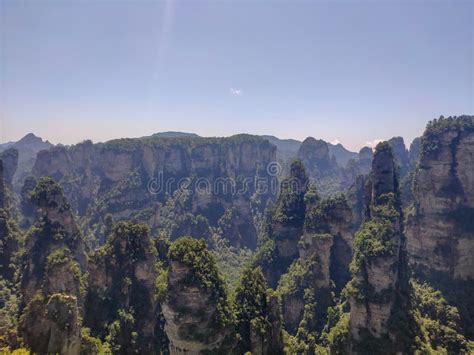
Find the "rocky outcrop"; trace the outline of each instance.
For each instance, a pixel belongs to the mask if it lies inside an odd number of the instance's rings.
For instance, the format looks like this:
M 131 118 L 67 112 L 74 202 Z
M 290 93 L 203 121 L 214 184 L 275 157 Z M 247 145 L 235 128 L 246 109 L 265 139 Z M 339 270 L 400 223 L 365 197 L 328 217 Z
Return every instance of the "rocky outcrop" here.
M 183 237 L 174 242 L 170 247 L 169 258 L 170 265 L 168 273 L 168 286 L 166 298 L 162 304 L 163 313 L 165 320 L 165 331 L 169 339 L 169 349 L 171 354 L 198 354 L 206 352 L 224 352 L 234 345 L 229 339 L 231 334 L 230 327 L 232 320 L 223 283 L 218 273 L 213 257 L 207 249 L 204 241 L 193 239 L 189 237 Z
M 318 288 L 329 288 L 331 281 L 335 283 L 337 289 L 341 290 L 349 279 L 348 267 L 352 257 L 353 232 L 353 215 L 351 210 L 344 195 L 317 201 L 311 202 L 307 200 L 307 209 L 305 218 L 304 233 L 299 244 L 299 256 L 303 259 L 307 259 L 317 255 L 321 269 L 319 276 L 323 282 Z
M 385 142 L 377 145 L 373 160 L 370 181 L 370 195 L 367 200 L 370 201 L 367 211 L 366 220 L 357 233 L 354 244 L 354 255 L 351 267 L 353 278 L 348 286 L 350 309 L 349 328 L 353 346 L 353 351 L 357 353 L 365 353 L 371 343 L 377 342 L 386 352 L 393 353 L 403 350 L 403 344 L 398 343 L 399 330 L 393 328 L 392 318 L 397 316 L 406 309 L 408 283 L 405 239 L 403 234 L 403 230 L 400 195 L 393 153 L 389 144 Z
M 303 233 L 298 244 L 298 250 L 299 258 L 281 278 L 278 289 L 282 296 L 282 307 L 285 329 L 291 334 L 295 334 L 305 316 L 305 310 L 316 305 L 311 311 L 312 319 L 306 319 L 305 327 L 312 330 L 321 331 L 327 316 L 327 307 L 331 306 L 333 301 L 331 294 L 334 284 L 339 292 L 349 279 L 349 265 L 352 255 L 351 251 L 352 243 L 352 213 L 343 196 L 331 199 L 321 200 L 314 195 L 314 190 L 310 189 L 306 195 L 306 213 Z
M 271 212 L 269 233 L 271 241 L 271 251 L 272 255 L 271 260 L 265 265 L 261 265 L 267 280 L 269 286 L 275 288 L 281 275 L 286 272 L 291 263 L 298 258 L 298 243 L 303 233 L 306 207 L 305 196 L 308 189 L 308 178 L 304 167 L 301 161 L 297 160 L 292 163 L 290 170 L 290 176 L 282 181 L 280 194 L 276 203 Z
M 26 238 L 25 252 L 23 258 L 21 285 L 23 308 L 20 330 L 27 344 L 34 352 L 43 353 L 59 353 L 78 354 L 80 349 L 80 315 L 82 307 L 84 284 L 84 275 L 87 265 L 87 255 L 82 236 L 74 220 L 73 213 L 59 186 L 52 179 L 42 178 L 31 194 L 32 201 L 37 208 L 36 221 Z
M 367 199 L 370 195 L 369 191 L 366 191 L 371 188 L 368 183 L 369 179 L 369 175 L 358 175 L 353 184 L 346 193 L 347 201 L 351 209 L 353 217 L 353 229 L 354 231 L 358 230 L 360 226 L 363 222 L 367 214 L 366 210 L 368 205 Z
M 17 263 L 19 248 L 19 242 L 21 233 L 15 222 L 11 218 L 5 209 L 0 208 L 0 277 L 10 282 L 15 283 L 15 274 Z
M 399 171 L 399 177 L 402 178 L 408 173 L 409 165 L 410 164 L 409 153 L 405 145 L 403 137 L 394 137 L 387 141 L 392 149 L 393 154 Z
M 251 353 L 256 355 L 275 354 L 273 355 L 283 354 L 284 345 L 282 333 L 282 323 L 280 311 L 280 303 L 278 297 L 274 294 L 267 294 L 267 303 L 266 308 L 267 315 L 266 319 L 267 323 L 266 332 L 262 334 L 261 330 L 257 328 L 257 323 L 251 323 L 250 336 L 251 348 Z
M 0 153 L 0 159 L 3 163 L 3 176 L 4 182 L 6 186 L 11 188 L 13 178 L 15 174 L 18 167 L 18 152 L 15 148 L 10 148 Z
M 105 245 L 94 252 L 89 263 L 88 274 L 89 285 L 85 305 L 85 325 L 90 328 L 91 334 L 103 340 L 107 337 L 115 353 L 124 354 L 133 351 L 141 353 L 154 353 L 160 351 L 158 337 L 159 326 L 158 321 L 160 314 L 155 295 L 155 283 L 157 276 L 157 253 L 146 226 L 127 222 L 119 222 Z M 119 324 L 120 334 L 114 333 L 111 328 L 107 328 L 106 324 Z
M 342 167 L 346 167 L 350 160 L 357 160 L 358 156 L 358 154 L 354 152 L 352 152 L 346 149 L 342 144 L 338 143 L 336 144 L 328 143 L 328 147 L 330 156 L 334 158 L 339 166 Z
M 370 172 L 373 156 L 373 152 L 372 148 L 368 147 L 363 147 L 359 152 L 359 156 L 358 165 L 360 170 L 362 174 L 366 174 Z
M 415 203 L 413 214 L 409 216 L 407 229 L 408 247 L 411 262 L 417 267 L 447 274 L 452 279 L 474 279 L 474 169 L 474 120 L 472 116 L 464 116 L 458 118 L 438 119 L 429 124 L 422 139 L 422 152 L 418 171 L 416 172 L 414 189 Z
M 419 160 L 420 146 L 420 139 L 416 138 L 412 143 L 410 147 L 410 151 L 407 150 L 404 141 L 402 137 L 393 137 L 388 142 L 392 149 L 395 159 L 400 182 L 400 189 L 403 207 L 406 207 L 412 203 L 414 198 L 413 195 L 412 188 L 414 176 L 414 171 Z
M 14 207 L 11 201 L 12 182 L 18 165 L 18 151 L 12 148 L 10 148 L 0 153 L 0 209 L 6 208 L 8 204 L 10 208 Z
M 17 259 L 17 255 L 19 248 L 20 231 L 9 212 L 9 206 L 7 196 L 7 188 L 5 183 L 3 161 L 4 160 L 0 159 L 0 277 L 14 284 L 14 279 Z
M 123 139 L 100 144 L 93 144 L 89 141 L 70 147 L 57 147 L 39 153 L 34 169 L 35 175 L 40 176 L 46 175 L 54 178 L 65 188 L 73 206 L 91 228 L 107 214 L 112 214 L 115 220 L 133 219 L 146 223 L 153 229 L 162 230 L 165 222 L 160 217 L 160 208 L 166 201 L 167 197 L 183 186 L 188 186 L 193 193 L 186 212 L 205 217 L 212 226 L 216 226 L 225 211 L 232 208 L 236 209 L 245 228 L 240 228 L 246 233 L 241 243 L 253 249 L 256 245 L 256 231 L 253 221 L 250 200 L 257 188 L 254 183 L 257 176 L 269 186 L 270 181 L 277 178 L 266 168 L 276 160 L 276 148 L 264 139 L 253 136 L 241 135 L 228 138 L 202 138 L 196 137 Z M 268 188 L 265 192 L 259 194 L 262 208 L 266 205 L 267 200 L 272 197 L 272 190 Z
M 422 142 L 421 137 L 416 137 L 412 142 L 410 146 L 409 153 L 409 169 L 410 171 L 414 171 L 419 161 L 421 154 L 421 150 Z
M 344 169 L 337 164 L 335 157 L 330 155 L 328 144 L 322 140 L 317 140 L 311 137 L 309 137 L 302 143 L 298 151 L 298 157 L 303 163 L 309 176 L 318 189 L 321 195 L 328 196 L 338 193 L 344 190 L 349 184 L 344 173 Z
M 442 118 L 430 122 L 422 138 L 421 156 L 415 176 L 414 191 L 414 202 L 407 219 L 407 232 L 409 259 L 416 275 L 420 280 L 427 281 L 442 292 L 446 299 L 459 309 L 463 327 L 468 338 L 474 337 L 474 303 L 472 299 L 474 270 L 474 116 L 469 116 Z
M 49 141 L 45 141 L 31 133 L 29 133 L 18 141 L 13 143 L 9 147 L 9 149 L 15 149 L 17 152 L 18 168 L 12 176 L 12 187 L 16 192 L 20 190 L 25 179 L 30 175 L 36 159 L 37 153 L 42 150 L 47 149 L 53 146 Z
M 330 169 L 334 168 L 334 165 L 330 158 L 328 145 L 325 141 L 321 140 L 317 140 L 311 137 L 307 137 L 303 142 L 300 147 L 298 151 L 298 157 L 303 163 L 307 171 L 310 176 L 315 176 L 321 177 L 329 173 Z

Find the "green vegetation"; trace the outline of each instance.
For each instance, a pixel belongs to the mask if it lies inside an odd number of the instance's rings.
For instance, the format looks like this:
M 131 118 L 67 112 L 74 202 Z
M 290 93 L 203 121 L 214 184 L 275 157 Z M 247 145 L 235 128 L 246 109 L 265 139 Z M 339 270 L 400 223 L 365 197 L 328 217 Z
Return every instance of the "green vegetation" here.
M 150 238 L 148 226 L 130 222 L 121 221 L 115 224 L 114 228 L 105 245 L 95 251 L 90 260 L 91 269 L 94 273 L 89 272 L 90 283 L 85 303 L 86 310 L 84 323 L 90 330 L 91 335 L 99 339 L 114 353 L 127 353 L 131 349 L 136 352 L 147 352 L 154 348 L 155 344 L 150 327 L 156 327 L 160 330 L 154 309 L 156 300 L 166 296 L 166 269 L 165 262 L 159 258 L 154 241 Z
M 48 255 L 46 265 L 50 267 L 56 266 L 59 265 L 64 264 L 70 261 L 71 259 L 70 251 L 66 248 L 60 248 Z
M 330 331 L 327 335 L 327 343 L 331 353 L 332 354 L 342 355 L 347 353 L 350 345 L 349 322 L 349 313 L 342 313 L 337 316 L 338 320 L 333 327 L 330 327 Z M 328 317 L 331 321 L 332 317 Z
M 135 330 L 135 318 L 132 310 L 119 309 L 117 313 L 118 318 L 108 325 L 108 334 L 105 339 L 106 341 L 106 347 L 110 348 L 112 353 L 126 354 L 127 353 L 140 353 L 140 348 L 147 345 L 139 343 L 138 334 Z
M 31 201 L 38 206 L 42 208 L 55 208 L 60 207 L 65 210 L 70 208 L 69 204 L 65 201 L 62 189 L 54 180 L 48 177 L 43 177 L 38 180 L 36 187 L 31 191 L 30 196 Z
M 315 260 L 308 260 L 298 259 L 290 265 L 287 272 L 281 276 L 277 290 L 281 294 L 294 294 L 298 292 L 302 295 L 306 287 L 308 287 L 311 281 L 310 277 L 313 276 L 311 271 L 313 270 L 315 264 Z
M 365 222 L 356 234 L 354 244 L 354 255 L 350 267 L 351 272 L 355 272 L 366 262 L 370 262 L 370 259 L 381 256 L 393 255 L 393 247 L 395 246 L 392 242 L 392 238 L 394 237 L 395 231 L 391 222 L 389 221 L 376 221 L 370 220 Z
M 265 139 L 261 137 L 247 134 L 240 134 L 229 137 L 222 138 L 218 137 L 198 137 L 194 136 L 184 137 L 161 137 L 153 135 L 153 136 L 138 138 L 123 138 L 110 141 L 96 145 L 102 149 L 111 150 L 118 152 L 132 152 L 147 146 L 153 146 L 158 148 L 167 149 L 171 147 L 184 149 L 190 151 L 201 146 L 212 145 L 219 147 L 223 147 L 237 145 L 244 143 L 255 143 L 263 145 L 269 145 L 269 142 Z
M 21 232 L 18 226 L 15 222 L 9 215 L 6 210 L 0 208 L 0 277 L 11 282 L 15 282 L 15 274 L 17 274 L 19 261 L 20 251 L 23 245 L 23 240 Z
M 72 323 L 78 320 L 74 318 L 77 316 L 77 298 L 71 295 L 62 293 L 53 293 L 48 299 L 46 306 L 46 314 L 48 319 L 52 320 L 59 329 L 68 331 L 76 325 Z
M 244 270 L 235 291 L 235 299 L 234 303 L 235 307 L 236 321 L 237 329 L 240 335 L 240 340 L 239 348 L 242 352 L 251 351 L 251 328 L 261 336 L 263 336 L 269 331 L 270 325 L 267 318 L 268 314 L 267 305 L 267 288 L 266 281 L 260 268 L 249 268 Z
M 417 332 L 415 340 L 415 347 L 424 353 L 449 354 L 467 354 L 474 352 L 474 342 L 468 342 L 461 332 L 461 321 L 458 309 L 447 302 L 440 291 L 436 290 L 427 283 L 420 283 L 415 280 L 411 282 L 412 291 L 411 295 L 412 307 L 412 313 L 417 326 Z
M 275 222 L 291 226 L 303 226 L 306 206 L 304 198 L 306 192 L 308 188 L 308 178 L 304 166 L 300 160 L 296 160 L 291 164 L 290 171 L 290 176 L 282 181 L 280 193 L 273 218 Z
M 209 241 L 212 235 L 212 231 L 208 221 L 204 216 L 191 213 L 192 191 L 186 188 L 182 188 L 175 191 L 167 200 L 165 204 L 160 211 L 160 220 L 156 231 L 161 235 L 173 241 L 182 236 L 188 235 L 192 237 L 205 239 Z
M 243 247 L 241 248 L 234 247 L 229 245 L 229 241 L 215 234 L 212 238 L 212 247 L 211 251 L 215 258 L 219 270 L 224 276 L 227 286 L 230 291 L 234 290 L 241 274 L 245 267 L 250 264 L 253 254 L 251 250 Z
M 447 303 L 457 308 L 460 318 L 460 325 L 463 333 L 468 339 L 473 340 L 474 338 L 474 301 L 472 296 L 474 293 L 474 285 L 470 279 L 464 280 L 461 279 L 453 280 L 449 274 L 444 272 L 436 272 L 419 266 L 414 269 L 414 277 L 418 280 L 423 280 L 431 287 L 436 290 L 438 290 Z M 436 319 L 434 315 L 432 319 Z
M 0 209 L 0 353 L 9 353 L 25 344 L 38 353 L 45 352 L 52 329 L 81 332 L 81 354 L 168 353 L 168 339 L 164 330 L 166 307 L 171 307 L 175 319 L 192 319 L 182 327 L 178 320 L 179 335 L 190 341 L 206 342 L 222 334 L 228 348 L 239 354 L 248 352 L 278 354 L 281 346 L 277 344 L 283 330 L 287 354 L 344 354 L 354 351 L 365 354 L 389 353 L 402 349 L 405 354 L 474 354 L 473 333 L 472 280 L 449 281 L 447 276 L 435 275 L 424 284 L 415 280 L 405 289 L 406 274 L 403 250 L 397 249 L 404 244 L 403 217 L 396 173 L 385 180 L 371 174 L 372 182 L 360 177 L 347 200 L 344 195 L 325 196 L 330 191 L 340 191 L 347 173 L 351 178 L 362 171 L 357 162 L 351 160 L 346 169 L 333 169 L 334 161 L 325 160 L 328 175 L 317 166 L 307 170 L 322 177 L 317 186 L 310 185 L 305 167 L 299 159 L 291 164 L 288 177 L 282 181 L 281 192 L 274 206 L 267 196 L 249 191 L 243 200 L 223 194 L 211 199 L 196 200 L 193 190 L 183 186 L 168 194 L 152 195 L 146 189 L 148 175 L 181 154 L 186 158 L 167 172 L 173 178 L 189 177 L 192 182 L 202 175 L 210 178 L 232 175 L 240 185 L 249 177 L 267 175 L 265 167 L 234 169 L 235 163 L 225 159 L 236 151 L 248 151 L 253 154 L 263 147 L 273 149 L 265 139 L 247 135 L 239 135 L 229 138 L 163 138 L 155 136 L 136 139 L 122 139 L 94 145 L 89 140 L 72 148 L 89 160 L 89 154 L 119 154 L 127 170 L 108 175 L 89 162 L 71 169 L 56 182 L 50 178 L 29 179 L 22 192 L 23 227 L 30 227 L 25 243 L 21 230 L 11 216 L 15 216 L 15 206 L 10 210 Z M 371 329 L 361 330 L 359 342 L 351 338 L 349 301 L 360 305 L 389 306 L 392 312 L 383 336 L 375 337 Z M 457 133 L 459 137 L 474 131 L 474 116 L 439 118 L 429 123 L 423 139 L 423 156 L 435 159 L 445 132 Z M 341 251 L 348 242 L 336 244 L 338 227 L 350 229 L 349 223 L 351 196 L 356 203 L 354 225 L 366 218 L 353 239 L 353 258 L 349 268 L 355 277 L 348 284 L 346 277 L 335 289 L 334 262 L 346 272 L 350 252 Z M 457 224 L 459 236 L 472 237 L 474 211 L 467 203 L 445 215 Z M 382 263 L 390 263 L 393 273 L 402 276 L 393 284 L 380 291 L 369 282 L 373 268 Z M 327 265 L 318 253 L 309 253 L 318 243 L 330 249 L 330 281 L 321 272 Z M 393 158 L 389 143 L 377 145 L 375 154 Z M 378 166 L 381 175 L 392 171 L 392 166 L 382 160 Z M 436 251 L 454 257 L 448 245 L 440 244 Z M 402 186 L 408 195 L 412 176 L 406 176 Z M 216 157 L 215 163 L 205 165 L 208 150 Z M 85 231 L 93 251 L 87 249 L 80 231 Z M 453 197 L 457 181 L 445 187 Z M 254 252 L 242 246 L 256 247 L 255 230 L 258 235 L 258 249 Z M 393 183 L 394 191 L 377 193 Z M 81 217 L 80 227 L 74 221 L 76 210 Z M 414 200 L 409 213 L 419 213 Z M 248 201 L 252 210 L 242 210 L 241 206 Z M 370 186 L 375 196 L 363 196 Z M 194 299 L 200 307 L 191 308 Z M 40 217 L 31 225 L 33 215 Z M 69 148 L 60 148 L 65 155 Z M 123 177 L 117 182 L 113 175 Z M 252 226 L 246 219 L 254 218 Z M 35 206 L 28 206 L 28 198 Z
M 345 195 L 340 194 L 335 196 L 323 199 L 316 199 L 317 203 L 313 203 L 306 207 L 306 212 L 304 226 L 305 231 L 312 233 L 329 233 L 329 222 L 335 223 L 339 222 L 338 212 L 350 209 L 349 208 Z M 313 194 L 309 190 L 305 197 L 306 201 L 314 200 Z
M 211 252 L 207 250 L 207 246 L 204 240 L 199 240 L 188 237 L 181 237 L 174 242 L 170 247 L 168 257 L 171 262 L 176 261 L 190 268 L 191 272 L 184 282 L 191 284 L 197 284 L 209 291 L 218 311 L 219 315 L 218 323 L 222 326 L 226 326 L 233 323 L 232 313 L 227 301 L 227 292 L 225 288 L 225 282 L 222 277 L 217 268 L 217 264 L 215 259 Z
M 110 349 L 104 344 L 98 338 L 91 336 L 89 328 L 81 328 L 81 355 L 94 354 L 100 355 L 111 354 Z
M 422 138 L 421 159 L 429 157 L 435 158 L 440 147 L 441 141 L 440 142 L 441 135 L 449 131 L 456 131 L 460 133 L 468 133 L 474 131 L 474 116 L 468 116 L 465 115 L 461 116 L 450 116 L 446 118 L 442 116 L 429 122 Z
M 0 276 L 0 353 L 3 353 L 3 349 L 5 349 L 12 345 L 18 344 L 18 336 L 17 332 L 19 308 L 19 300 L 15 288 L 2 278 Z

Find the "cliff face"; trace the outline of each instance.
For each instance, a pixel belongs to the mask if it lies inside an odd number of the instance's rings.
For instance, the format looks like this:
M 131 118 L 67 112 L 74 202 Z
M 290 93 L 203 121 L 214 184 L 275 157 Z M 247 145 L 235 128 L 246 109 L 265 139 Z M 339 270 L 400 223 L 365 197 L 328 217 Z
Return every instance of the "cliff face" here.
M 298 242 L 303 234 L 306 206 L 305 197 L 308 187 L 308 178 L 302 162 L 298 160 L 293 162 L 290 168 L 290 176 L 282 181 L 280 194 L 274 208 L 271 213 L 269 234 L 271 241 L 270 252 L 272 256 L 266 265 L 262 266 L 265 275 L 270 287 L 275 288 L 281 275 L 286 272 L 291 263 L 298 258 Z
M 409 163 L 410 171 L 414 171 L 418 162 L 420 158 L 421 152 L 421 139 L 422 138 L 418 137 L 413 140 L 413 141 L 410 146 L 409 153 Z
M 421 156 L 418 169 L 415 174 L 414 195 L 414 206 L 408 216 L 407 229 L 409 260 L 418 278 L 431 284 L 441 290 L 446 299 L 459 309 L 464 331 L 469 338 L 474 337 L 474 302 L 472 297 L 474 272 L 474 122 L 473 115 L 437 119 L 429 124 L 422 138 Z
M 102 339 L 107 338 L 114 353 L 123 354 L 132 352 L 147 353 L 160 352 L 160 343 L 157 339 L 159 310 L 155 296 L 155 283 L 158 271 L 156 265 L 158 259 L 157 252 L 149 236 L 148 227 L 128 222 L 119 222 L 115 227 L 106 244 L 94 253 L 89 264 L 88 272 L 89 276 L 89 285 L 85 305 L 85 325 L 90 328 L 92 335 Z M 107 324 L 117 324 L 120 331 L 117 335 Z
M 36 221 L 26 239 L 25 252 L 23 258 L 23 271 L 21 281 L 21 290 L 23 297 L 23 309 L 20 328 L 26 342 L 33 351 L 41 353 L 51 352 L 58 353 L 78 354 L 80 350 L 80 314 L 83 300 L 84 280 L 83 274 L 86 270 L 87 258 L 85 247 L 82 237 L 75 223 L 72 211 L 59 186 L 50 179 L 45 178 L 40 180 L 30 196 L 37 209 Z
M 12 181 L 18 166 L 18 151 L 12 148 L 10 148 L 0 153 L 0 209 L 5 208 L 9 201 L 9 196 L 12 189 Z
M 474 122 L 472 116 L 465 116 L 455 119 L 441 119 L 430 124 L 427 129 L 422 139 L 422 152 L 418 171 L 416 172 L 414 192 L 415 198 L 415 211 L 409 218 L 407 227 L 408 247 L 411 262 L 417 267 L 423 267 L 431 271 L 446 273 L 452 279 L 472 279 L 474 275 L 474 170 Z
M 298 151 L 298 157 L 304 164 L 307 171 L 310 176 L 316 176 L 321 177 L 329 173 L 330 168 L 335 168 L 335 161 L 331 162 L 328 146 L 326 142 L 309 137 L 304 140 L 300 147 Z
M 359 152 L 359 158 L 358 165 L 360 170 L 362 174 L 366 174 L 370 172 L 373 156 L 373 152 L 372 148 L 368 147 L 363 147 Z
M 5 185 L 11 187 L 14 176 L 18 167 L 18 150 L 10 148 L 0 153 L 0 158 L 3 162 L 3 177 Z
M 322 200 L 315 198 L 312 188 L 306 193 L 306 212 L 303 233 L 298 243 L 298 251 L 299 257 L 290 267 L 280 280 L 278 290 L 282 296 L 282 307 L 285 329 L 291 334 L 295 334 L 303 323 L 307 329 L 320 332 L 325 324 L 327 308 L 333 304 L 332 291 L 339 292 L 349 279 L 348 267 L 351 260 L 352 232 L 352 213 L 344 197 Z M 333 283 L 337 288 L 333 290 Z
M 162 303 L 163 314 L 165 319 L 165 331 L 169 339 L 169 349 L 171 354 L 199 354 L 203 352 L 213 352 L 226 351 L 233 343 L 229 342 L 230 328 L 232 321 L 223 282 L 220 278 L 212 255 L 207 251 L 205 241 L 184 237 L 172 244 L 169 254 L 168 286 L 166 299 Z
M 401 179 L 407 174 L 409 167 L 410 162 L 409 153 L 405 145 L 403 137 L 394 137 L 387 141 L 392 149 L 396 164 L 399 170 L 399 175 Z
M 5 184 L 5 175 L 4 171 L 3 160 L 0 158 L 0 277 L 8 281 L 13 283 L 14 281 L 16 258 L 19 248 L 19 240 L 20 232 L 9 211 L 10 210 L 7 195 L 7 190 L 8 180 Z
M 13 142 L 8 146 L 8 150 L 13 149 L 17 151 L 16 158 L 18 162 L 18 167 L 12 176 L 11 182 L 14 190 L 19 191 L 26 177 L 31 175 L 31 171 L 35 162 L 37 153 L 44 149 L 48 149 L 53 146 L 49 141 L 45 141 L 31 133 L 25 136 L 17 142 Z
M 273 295 L 267 295 L 267 304 L 266 309 L 267 315 L 265 320 L 267 322 L 265 331 L 262 335 L 261 329 L 258 329 L 259 324 L 255 322 L 251 323 L 250 330 L 250 340 L 251 344 L 250 349 L 252 354 L 258 355 L 273 354 L 283 354 L 283 350 L 284 346 L 282 334 L 282 323 L 280 311 L 280 305 L 278 297 L 272 294 Z
M 158 138 L 126 139 L 108 142 L 104 144 L 94 144 L 87 142 L 69 148 L 57 147 L 39 153 L 34 169 L 35 176 L 51 176 L 63 186 L 73 206 L 91 227 L 109 212 L 117 220 L 133 218 L 148 224 L 153 230 L 162 228 L 161 207 L 167 196 L 185 185 L 193 192 L 187 212 L 205 217 L 214 227 L 227 209 L 234 208 L 239 215 L 246 236 L 235 242 L 252 248 L 256 246 L 256 232 L 253 222 L 250 198 L 256 191 L 255 176 L 267 179 L 267 183 L 274 178 L 266 169 L 276 158 L 276 148 L 267 141 L 258 137 L 243 135 L 226 138 Z M 259 196 L 263 207 L 272 195 L 271 188 Z
M 403 232 L 400 194 L 398 188 L 398 182 L 393 154 L 389 144 L 385 142 L 377 146 L 372 165 L 368 214 L 365 221 L 357 233 L 354 244 L 354 256 L 350 267 L 354 277 L 348 286 L 350 309 L 349 326 L 354 352 L 363 353 L 370 344 L 382 339 L 386 339 L 385 345 L 390 353 L 398 351 L 403 344 L 397 344 L 398 330 L 392 327 L 391 320 L 397 312 L 403 312 L 408 286 L 405 243 Z
M 5 209 L 0 208 L 0 277 L 11 282 L 15 282 L 15 266 L 17 262 L 17 254 L 19 250 L 19 245 L 20 231 Z
M 305 167 L 308 175 L 313 181 L 321 195 L 328 196 L 344 191 L 351 183 L 356 173 L 352 171 L 357 169 L 352 165 L 357 164 L 352 160 L 343 165 L 339 166 L 334 155 L 331 156 L 328 143 L 322 140 L 317 140 L 309 136 L 301 145 L 298 151 L 298 159 L 300 159 Z

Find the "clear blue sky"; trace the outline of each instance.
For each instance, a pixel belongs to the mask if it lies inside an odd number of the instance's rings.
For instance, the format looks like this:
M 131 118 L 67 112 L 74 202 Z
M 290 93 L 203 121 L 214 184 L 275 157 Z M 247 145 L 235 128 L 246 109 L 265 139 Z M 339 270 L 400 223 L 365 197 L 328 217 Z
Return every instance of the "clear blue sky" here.
M 312 136 L 330 141 L 338 140 L 355 151 L 368 142 L 401 134 L 408 141 L 421 134 L 428 120 L 441 115 L 472 114 L 474 97 L 474 1 L 224 1 L 146 1 L 40 0 L 34 1 L 0 0 L 0 116 L 0 141 L 16 140 L 30 131 L 54 142 L 75 143 L 89 137 L 96 142 L 121 137 L 141 136 L 167 130 L 182 130 L 209 136 L 223 136 L 243 132 L 301 139 Z

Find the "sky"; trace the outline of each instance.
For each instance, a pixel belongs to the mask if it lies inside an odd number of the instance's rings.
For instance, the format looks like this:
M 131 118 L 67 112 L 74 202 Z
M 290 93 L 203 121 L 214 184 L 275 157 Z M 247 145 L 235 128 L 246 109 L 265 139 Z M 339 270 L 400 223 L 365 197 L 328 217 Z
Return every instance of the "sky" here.
M 73 144 L 89 138 L 96 142 L 123 137 L 138 137 L 169 130 L 192 132 L 205 136 L 226 136 L 239 133 L 269 134 L 284 138 L 303 139 L 308 136 L 341 143 L 354 151 L 374 141 L 400 136 L 409 144 L 414 137 L 421 135 L 428 121 L 441 115 L 474 114 L 474 1 L 382 1 L 222 0 L 218 1 L 86 0 L 0 0 L 0 142 L 17 140 L 30 131 L 54 143 Z

